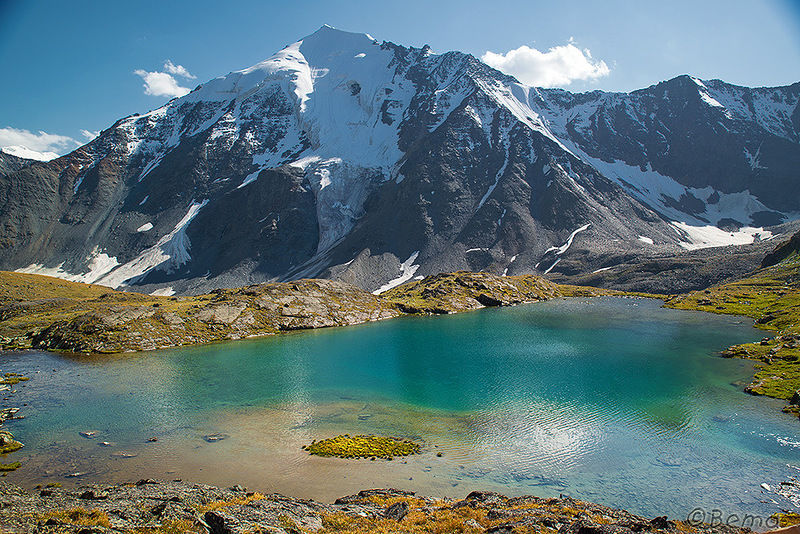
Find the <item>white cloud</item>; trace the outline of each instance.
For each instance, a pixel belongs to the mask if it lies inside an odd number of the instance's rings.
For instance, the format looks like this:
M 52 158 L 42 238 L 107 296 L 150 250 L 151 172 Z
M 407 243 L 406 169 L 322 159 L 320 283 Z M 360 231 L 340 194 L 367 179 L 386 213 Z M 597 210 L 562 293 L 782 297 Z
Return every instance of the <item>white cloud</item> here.
M 22 146 L 17 146 L 13 145 L 11 146 L 3 147 L 1 151 L 21 158 L 43 161 L 49 161 L 60 156 L 53 152 L 45 152 L 35 151 Z
M 154 96 L 181 97 L 191 92 L 188 88 L 180 86 L 173 76 L 164 72 L 148 72 L 140 69 L 133 72 L 137 75 L 141 77 L 145 82 L 143 86 L 146 94 Z
M 164 71 L 170 74 L 174 75 L 181 76 L 188 79 L 196 79 L 196 76 L 192 75 L 186 68 L 181 65 L 175 65 L 168 59 L 164 64 Z
M 163 71 L 159 71 L 151 72 L 140 69 L 133 72 L 142 78 L 145 82 L 143 86 L 146 94 L 154 96 L 181 97 L 189 93 L 191 89 L 181 86 L 174 76 L 178 76 L 188 79 L 197 79 L 186 68 L 181 65 L 175 65 L 168 58 L 163 65 Z
M 555 87 L 568 85 L 575 80 L 592 80 L 610 75 L 610 69 L 604 61 L 597 61 L 593 59 L 588 49 L 581 50 L 570 40 L 569 44 L 553 47 L 545 52 L 523 45 L 504 54 L 500 54 L 488 51 L 480 58 L 488 65 L 513 76 L 525 84 L 540 87 Z
M 7 153 L 26 158 L 48 161 L 78 147 L 81 143 L 70 137 L 40 131 L 36 133 L 23 129 L 5 127 L 0 129 L 0 149 Z

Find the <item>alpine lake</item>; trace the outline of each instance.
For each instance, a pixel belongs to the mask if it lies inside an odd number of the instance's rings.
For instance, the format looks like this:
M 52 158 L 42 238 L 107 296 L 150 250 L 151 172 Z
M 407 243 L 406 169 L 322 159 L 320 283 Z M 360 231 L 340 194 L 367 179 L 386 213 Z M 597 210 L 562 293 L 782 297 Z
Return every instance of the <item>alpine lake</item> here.
M 718 352 L 732 344 L 756 340 L 763 336 L 746 318 L 664 309 L 658 300 L 604 297 L 561 299 L 541 303 L 437 317 L 409 317 L 368 324 L 154 352 L 116 355 L 61 355 L 33 351 L 1 354 L 0 369 L 31 377 L 3 399 L 3 405 L 19 406 L 25 418 L 5 424 L 26 447 L 6 459 L 24 464 L 5 479 L 27 487 L 45 483 L 126 482 L 143 478 L 182 479 L 219 485 L 240 484 L 254 490 L 329 501 L 368 487 L 394 487 L 432 496 L 462 497 L 472 490 L 494 490 L 508 495 L 571 496 L 651 516 L 665 514 L 682 520 L 694 507 L 766 516 L 780 510 L 781 503 L 760 485 L 776 486 L 800 472 L 800 441 L 796 419 L 780 413 L 781 401 L 752 397 L 741 392 L 754 373 L 752 361 L 719 358 Z M 422 444 L 422 454 L 388 460 L 324 458 L 310 455 L 300 447 L 339 434 L 374 434 L 412 439 Z

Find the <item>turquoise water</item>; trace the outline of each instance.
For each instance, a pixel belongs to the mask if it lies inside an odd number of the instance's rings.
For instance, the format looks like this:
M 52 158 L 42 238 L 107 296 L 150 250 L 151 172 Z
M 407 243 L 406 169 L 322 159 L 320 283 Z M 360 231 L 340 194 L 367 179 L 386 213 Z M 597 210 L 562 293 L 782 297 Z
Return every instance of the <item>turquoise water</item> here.
M 218 484 L 240 482 L 257 489 L 328 500 L 368 486 L 398 486 L 428 494 L 460 497 L 474 489 L 493 489 L 509 494 L 570 495 L 644 513 L 683 517 L 696 506 L 728 512 L 766 514 L 779 510 L 759 484 L 775 485 L 796 473 L 800 458 L 797 420 L 780 413 L 781 402 L 750 397 L 740 390 L 752 375 L 752 363 L 718 358 L 714 353 L 729 345 L 762 337 L 746 319 L 661 309 L 657 301 L 615 298 L 563 300 L 442 317 L 406 318 L 348 328 L 319 330 L 264 339 L 114 357 L 69 357 L 37 352 L 3 354 L 0 368 L 32 376 L 7 402 L 21 406 L 26 419 L 8 424 L 27 447 L 17 456 L 25 465 L 8 478 L 24 485 L 51 481 L 130 480 L 143 476 L 178 477 Z M 299 445 L 336 434 L 362 432 L 400 435 L 424 441 L 424 454 L 406 461 L 378 462 L 308 458 Z M 225 433 L 226 439 L 212 444 L 201 438 L 210 433 Z M 86 429 L 99 431 L 92 441 L 77 435 Z M 149 436 L 158 436 L 158 443 L 145 443 Z

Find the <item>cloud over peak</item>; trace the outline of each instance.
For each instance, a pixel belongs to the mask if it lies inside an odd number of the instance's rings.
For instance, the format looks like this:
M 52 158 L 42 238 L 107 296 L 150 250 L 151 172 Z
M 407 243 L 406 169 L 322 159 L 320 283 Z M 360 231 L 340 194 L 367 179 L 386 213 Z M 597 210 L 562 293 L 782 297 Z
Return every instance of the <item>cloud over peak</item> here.
M 482 55 L 481 59 L 488 65 L 514 77 L 524 84 L 541 87 L 558 87 L 568 85 L 576 80 L 593 80 L 610 75 L 610 69 L 604 61 L 593 59 L 589 49 L 579 49 L 571 40 L 565 45 L 552 47 L 545 52 L 523 45 L 504 54 L 488 51 Z
M 145 94 L 154 96 L 181 97 L 189 93 L 191 89 L 181 86 L 174 76 L 178 76 L 187 79 L 197 79 L 183 66 L 174 64 L 169 59 L 164 62 L 162 71 L 154 71 L 152 72 L 141 69 L 134 70 L 134 74 L 140 76 L 144 81 L 143 85 Z
M 23 129 L 18 129 L 10 127 L 2 127 L 0 131 L 0 149 L 5 152 L 20 157 L 44 161 L 48 161 L 76 148 L 82 144 L 70 137 L 56 134 L 52 134 L 42 131 L 36 133 Z
M 180 76 L 189 79 L 196 79 L 196 76 L 192 75 L 184 66 L 180 65 L 175 65 L 168 59 L 164 64 L 163 70 L 170 74 Z

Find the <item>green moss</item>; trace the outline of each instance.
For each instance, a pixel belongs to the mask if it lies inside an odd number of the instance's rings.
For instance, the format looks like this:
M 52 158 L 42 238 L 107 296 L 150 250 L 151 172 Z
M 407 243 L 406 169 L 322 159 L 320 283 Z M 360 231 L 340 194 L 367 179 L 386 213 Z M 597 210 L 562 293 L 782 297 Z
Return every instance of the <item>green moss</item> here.
M 0 455 L 7 454 L 15 452 L 19 450 L 23 447 L 23 444 L 17 441 L 12 441 L 4 445 L 0 446 Z
M 5 373 L 3 377 L 4 378 L 0 378 L 0 384 L 5 385 L 15 385 L 21 382 L 28 381 L 30 378 L 16 373 Z
M 13 439 L 13 435 L 7 431 L 0 431 L 0 455 L 8 454 L 17 451 L 23 447 L 23 444 Z
M 779 513 L 772 515 L 773 518 L 777 519 L 779 527 L 788 527 L 794 525 L 800 524 L 800 513 L 789 512 L 787 513 Z
M 396 456 L 406 456 L 421 453 L 421 446 L 409 440 L 392 437 L 386 437 L 370 435 L 341 435 L 333 438 L 315 442 L 303 448 L 313 455 L 328 457 L 351 458 L 362 458 L 379 457 L 389 459 Z
M 23 465 L 19 462 L 14 462 L 12 463 L 6 464 L 0 463 L 0 472 L 8 472 L 13 471 L 21 467 Z
M 790 362 L 786 361 L 779 360 L 769 363 L 760 363 L 755 366 L 761 370 L 755 374 L 753 382 L 749 389 L 752 393 L 785 400 L 790 400 L 796 391 L 800 390 L 800 365 L 795 361 Z

